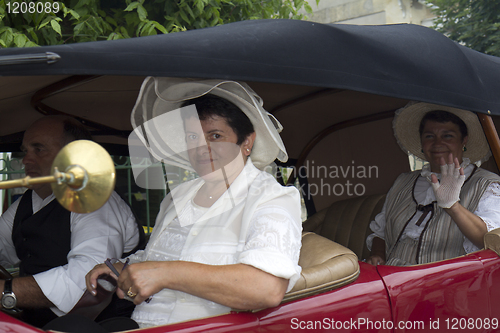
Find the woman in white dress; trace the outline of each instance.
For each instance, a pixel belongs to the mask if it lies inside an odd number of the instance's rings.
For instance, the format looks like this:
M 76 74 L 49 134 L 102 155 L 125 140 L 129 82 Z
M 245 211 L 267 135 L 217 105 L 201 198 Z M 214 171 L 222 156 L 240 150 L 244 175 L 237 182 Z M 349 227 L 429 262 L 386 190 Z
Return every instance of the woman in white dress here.
M 477 116 L 472 112 L 425 103 L 412 103 L 397 112 L 394 121 L 395 136 L 402 149 L 428 162 L 421 170 L 400 175 L 388 193 L 382 212 L 378 214 L 370 226 L 374 233 L 368 237 L 367 242 L 372 254 L 367 262 L 375 265 L 384 264 L 401 266 L 426 263 L 455 257 L 481 249 L 483 245 L 483 237 L 488 231 L 500 227 L 500 176 L 477 167 L 475 163 L 485 161 L 490 154 L 488 145 Z
M 259 309 L 278 305 L 286 292 L 292 288 L 301 271 L 298 263 L 301 241 L 300 199 L 296 188 L 279 186 L 273 176 L 262 170 L 277 158 L 284 161 L 288 158 L 279 134 L 280 123 L 262 108 L 262 101 L 246 84 L 232 81 L 149 78 L 145 80 L 132 116 L 132 121 L 139 139 L 157 159 L 195 171 L 200 177 L 175 187 L 162 202 L 155 226 L 146 249 L 129 257 L 131 263 L 124 269 L 121 263 L 114 264 L 120 275 L 117 280 L 119 297 L 129 297 L 137 306 L 132 317 L 142 328 L 228 313 L 231 309 Z M 103 273 L 114 275 L 106 265 L 100 264 L 87 275 L 87 289 L 95 293 L 96 278 Z

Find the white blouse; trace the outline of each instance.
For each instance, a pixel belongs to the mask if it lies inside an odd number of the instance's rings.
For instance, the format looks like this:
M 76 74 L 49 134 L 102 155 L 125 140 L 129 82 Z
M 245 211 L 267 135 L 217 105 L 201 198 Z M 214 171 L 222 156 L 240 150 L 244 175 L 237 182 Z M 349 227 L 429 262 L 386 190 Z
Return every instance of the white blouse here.
M 193 202 L 194 195 L 204 181 L 200 179 L 190 182 L 180 189 L 181 197 L 188 196 L 188 200 L 175 199 L 175 189 L 172 197 L 167 197 L 162 204 L 151 239 L 146 250 L 131 256 L 131 262 L 181 260 L 216 265 L 224 265 L 242 263 L 256 267 L 266 272 L 289 280 L 288 291 L 292 288 L 299 276 L 301 270 L 298 264 L 301 242 L 300 201 L 297 190 L 281 186 L 269 175 L 256 169 L 253 165 L 247 165 L 231 186 L 217 202 L 209 208 L 200 207 Z M 152 297 L 150 303 L 144 302 L 136 307 L 132 317 L 142 327 L 161 325 L 217 315 L 230 312 L 230 308 L 177 290 L 164 289 Z
M 487 188 L 480 200 L 474 214 L 480 217 L 486 225 L 488 231 L 498 228 L 500 228 L 500 183 L 492 183 Z M 431 174 L 428 163 L 422 170 L 421 175 L 417 180 L 414 191 L 414 197 L 418 204 L 426 205 L 431 203 L 436 200 L 431 184 Z M 418 210 L 403 232 L 401 239 L 409 238 L 418 240 L 427 223 L 431 216 L 430 213 L 418 227 L 416 223 L 424 212 Z M 386 206 L 385 202 L 382 211 L 376 216 L 374 221 L 371 222 L 370 227 L 373 232 L 367 239 L 368 248 L 371 249 L 374 236 L 385 240 L 385 226 L 386 222 L 385 215 Z M 469 177 L 474 169 L 474 164 L 470 163 L 469 159 L 464 158 L 462 165 L 466 179 Z M 464 236 L 464 250 L 469 253 L 479 250 L 469 239 Z M 436 174 L 439 180 L 441 174 Z

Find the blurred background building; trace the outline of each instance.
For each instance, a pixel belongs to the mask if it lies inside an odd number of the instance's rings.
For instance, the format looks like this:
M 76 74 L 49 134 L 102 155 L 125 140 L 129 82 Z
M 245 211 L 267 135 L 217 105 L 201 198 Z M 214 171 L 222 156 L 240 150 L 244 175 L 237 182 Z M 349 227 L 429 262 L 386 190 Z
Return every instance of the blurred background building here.
M 338 23 L 364 25 L 394 24 L 401 23 L 409 23 L 426 26 L 432 26 L 434 17 L 430 9 L 424 1 L 412 0 L 320 0 L 319 5 L 313 0 L 309 2 L 313 10 L 313 14 L 308 14 L 308 20 L 320 23 Z

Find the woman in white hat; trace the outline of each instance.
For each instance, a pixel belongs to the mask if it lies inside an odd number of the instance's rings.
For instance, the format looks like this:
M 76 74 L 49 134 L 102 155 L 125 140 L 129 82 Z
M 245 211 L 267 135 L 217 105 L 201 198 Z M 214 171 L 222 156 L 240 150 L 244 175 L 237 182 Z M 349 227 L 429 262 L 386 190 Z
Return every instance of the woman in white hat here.
M 425 103 L 412 103 L 397 111 L 393 124 L 396 138 L 404 151 L 428 162 L 421 170 L 400 175 L 388 193 L 383 209 L 369 225 L 374 233 L 366 239 L 372 254 L 367 262 L 375 265 L 382 264 L 402 266 L 426 263 L 455 257 L 481 249 L 483 245 L 483 237 L 488 231 L 500 227 L 500 176 L 477 167 L 476 162 L 486 160 L 490 154 L 488 145 L 476 115 L 468 111 Z
M 262 100 L 245 84 L 232 81 L 151 78 L 145 80 L 132 116 L 136 134 L 153 156 L 159 160 L 196 171 L 200 177 L 179 186 L 172 190 L 163 201 L 147 248 L 130 257 L 130 265 L 122 271 L 121 263 L 114 266 L 121 272 L 118 280 L 119 296 L 129 296 L 137 306 L 132 317 L 142 328 L 227 313 L 232 309 L 258 309 L 279 305 L 286 291 L 292 288 L 302 271 L 298 263 L 301 241 L 300 198 L 296 188 L 280 186 L 270 174 L 261 170 L 276 159 L 287 160 L 287 155 L 278 132 L 281 125 L 262 108 Z M 90 291 L 95 291 L 96 277 L 103 273 L 112 273 L 106 265 L 99 265 L 87 275 L 87 285 Z

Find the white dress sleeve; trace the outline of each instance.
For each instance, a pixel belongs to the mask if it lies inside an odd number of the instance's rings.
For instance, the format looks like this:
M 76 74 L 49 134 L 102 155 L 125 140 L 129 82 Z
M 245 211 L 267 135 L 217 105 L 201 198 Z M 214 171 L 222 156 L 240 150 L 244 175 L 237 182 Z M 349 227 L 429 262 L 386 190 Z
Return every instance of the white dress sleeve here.
M 478 216 L 485 222 L 488 231 L 498 228 L 500 228 L 500 183 L 491 183 L 486 190 L 481 198 L 479 202 L 476 211 L 473 213 Z M 469 253 L 480 250 L 480 249 L 472 243 L 469 239 L 464 236 L 464 248 L 467 253 Z
M 239 262 L 253 266 L 275 276 L 290 280 L 287 291 L 291 290 L 300 276 L 301 269 L 298 263 L 301 245 L 301 234 L 302 228 L 299 209 L 292 204 L 296 201 L 290 202 L 283 199 L 285 198 L 277 198 L 263 205 L 257 209 L 251 220 L 251 224 L 244 249 L 239 258 Z
M 0 264 L 6 268 L 8 268 L 13 265 L 19 262 L 14 245 L 12 239 L 12 232 L 14 220 L 17 209 L 20 202 L 21 198 L 19 198 L 1 215 L 0 220 Z
M 366 241 L 368 249 L 371 251 L 374 237 L 377 237 L 382 239 L 385 240 L 385 231 L 386 219 L 385 215 L 386 207 L 386 203 L 385 201 L 382 210 L 379 214 L 377 214 L 375 218 L 370 224 L 370 229 L 374 232 L 368 236 Z

